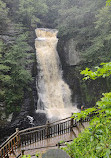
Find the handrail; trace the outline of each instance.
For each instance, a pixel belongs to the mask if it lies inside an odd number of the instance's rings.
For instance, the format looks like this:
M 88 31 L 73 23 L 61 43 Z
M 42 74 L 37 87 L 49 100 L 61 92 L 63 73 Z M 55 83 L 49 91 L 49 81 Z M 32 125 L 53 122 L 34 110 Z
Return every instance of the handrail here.
M 21 152 L 20 154 L 15 158 L 19 158 L 21 156 Z
M 72 139 L 67 141 L 66 141 L 63 143 L 58 142 L 56 145 L 51 145 L 39 147 L 31 148 L 23 149 L 22 152 L 23 155 L 22 156 L 24 155 L 26 151 L 32 151 L 37 149 L 38 151 L 38 149 L 51 148 L 56 147 L 60 148 L 60 146 L 66 146 L 66 144 L 64 143 L 68 142 L 72 142 L 73 140 Z M 31 157 L 36 155 L 34 154 L 35 155 L 31 155 Z M 18 158 L 17 156 L 16 158 Z
M 46 127 L 48 125 L 41 125 L 43 126 L 38 126 L 30 128 L 24 129 L 25 130 L 20 130 L 19 133 L 20 134 L 27 131 L 32 130 L 33 130 Z M 61 122 L 65 120 L 70 119 L 72 117 L 67 117 L 67 118 L 55 121 L 55 122 L 51 122 L 50 125 L 53 124 L 57 123 L 57 122 Z
M 19 132 L 17 132 L 13 133 L 5 142 L 3 142 L 0 146 L 1 149 L 5 144 L 9 143 L 7 142 L 9 141 Z
M 22 130 L 19 131 L 19 134 L 21 134 L 28 131 L 38 129 L 46 127 L 46 125 L 41 125 L 43 126 L 38 126 L 30 128 L 29 128 Z
M 47 138 L 49 134 L 49 138 L 50 136 L 51 135 L 55 133 L 53 132 L 50 133 L 49 129 L 50 130 L 48 126 L 50 126 L 50 128 L 52 128 L 56 125 L 58 129 L 55 130 L 57 130 L 56 133 L 58 132 L 59 134 L 59 127 L 58 125 L 63 122 L 65 121 L 65 122 L 69 121 L 67 120 L 72 118 L 69 117 L 67 118 L 53 122 L 49 124 L 49 123 L 45 125 L 41 126 L 34 127 L 25 129 L 20 131 L 17 131 L 10 136 L 5 142 L 0 145 L 1 155 L 4 155 L 5 157 L 5 152 L 7 152 L 11 150 L 11 147 L 13 151 L 13 147 L 14 145 L 15 149 L 19 142 L 16 141 L 21 141 L 19 140 L 23 137 L 22 136 L 30 135 L 35 133 L 39 134 L 39 140 Z M 44 133 L 43 135 L 43 131 L 44 129 Z M 31 139 L 30 142 L 31 144 Z M 17 136 L 17 140 L 16 138 Z M 21 138 L 19 138 L 20 136 Z M 25 141 L 24 139 L 23 141 Z
M 16 132 L 9 137 L 2 145 L 1 143 L 0 150 L 0 154 L 1 158 L 3 158 L 8 157 L 8 153 L 11 153 L 9 154 L 14 153 L 14 150 L 18 147 L 20 146 L 20 142 L 19 131 L 20 130 L 16 129 Z
M 14 148 L 15 149 L 21 145 L 22 146 L 27 146 L 25 145 L 30 144 L 36 142 L 52 137 L 59 135 L 64 134 L 68 132 L 73 131 L 73 127 L 77 127 L 77 124 L 83 122 L 89 121 L 92 116 L 96 114 L 88 114 L 90 115 L 83 120 L 77 121 L 70 117 L 50 123 L 48 121 L 46 125 L 34 127 L 25 129 L 20 131 L 17 129 L 16 128 L 16 132 L 9 137 L 4 143 L 0 145 L 0 150 L 1 158 L 3 158 L 7 157 L 8 153 L 14 152 Z
M 19 132 L 21 133 L 19 133 L 20 135 L 21 136 L 25 134 L 25 135 L 30 134 L 33 132 L 39 132 L 41 130 L 36 130 L 28 132 L 24 133 Z
M 71 119 L 71 117 L 69 117 L 59 120 L 56 121 L 49 124 L 55 124 L 53 123 L 61 122 L 68 119 Z
M 75 120 L 72 119 L 74 118 L 69 117 L 58 121 L 57 121 L 50 123 L 48 122 L 46 125 L 33 128 L 29 128 L 25 130 L 19 131 L 19 133 L 21 140 L 21 145 L 23 146 L 27 146 L 25 145 L 29 144 L 43 140 L 49 138 L 59 135 L 64 134 L 71 131 L 74 126 L 77 126 L 75 125 L 79 122 Z

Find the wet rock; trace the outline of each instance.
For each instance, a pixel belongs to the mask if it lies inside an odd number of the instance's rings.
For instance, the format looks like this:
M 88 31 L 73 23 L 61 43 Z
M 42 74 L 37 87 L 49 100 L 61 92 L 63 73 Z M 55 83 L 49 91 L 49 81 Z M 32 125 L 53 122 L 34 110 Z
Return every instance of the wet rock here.
M 43 153 L 42 158 L 70 158 L 68 154 L 64 151 L 59 149 L 52 149 L 48 150 L 44 155 Z
M 78 65 L 80 61 L 80 51 L 79 53 L 76 49 L 76 44 L 74 40 L 75 39 L 71 39 L 67 41 L 64 47 L 64 52 L 66 63 L 69 65 Z

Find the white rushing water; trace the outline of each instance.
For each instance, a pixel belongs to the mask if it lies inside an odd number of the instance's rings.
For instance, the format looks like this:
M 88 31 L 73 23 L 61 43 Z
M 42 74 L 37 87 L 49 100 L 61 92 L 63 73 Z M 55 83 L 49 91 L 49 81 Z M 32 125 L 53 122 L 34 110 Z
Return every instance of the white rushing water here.
M 77 106 L 72 106 L 71 99 L 71 92 L 67 84 L 63 81 L 62 77 L 62 73 L 60 69 L 60 63 L 58 54 L 56 49 L 58 40 L 57 35 L 58 31 L 54 29 L 50 29 L 38 28 L 36 31 L 37 38 L 35 41 L 36 54 L 38 66 L 38 76 L 37 81 L 38 101 L 37 110 L 38 112 L 42 112 L 44 111 L 47 115 L 47 116 L 50 120 L 59 119 L 61 119 L 70 116 L 72 112 L 76 112 L 80 111 L 75 107 Z

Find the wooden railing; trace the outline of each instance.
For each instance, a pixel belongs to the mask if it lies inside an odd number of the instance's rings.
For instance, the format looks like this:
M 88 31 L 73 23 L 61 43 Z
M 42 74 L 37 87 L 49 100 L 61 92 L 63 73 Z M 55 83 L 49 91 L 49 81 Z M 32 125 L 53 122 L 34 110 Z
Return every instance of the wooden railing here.
M 1 158 L 4 158 L 2 157 L 7 158 L 8 158 L 8 154 L 12 154 L 11 153 L 15 154 L 16 149 L 20 146 L 20 138 L 19 131 L 20 130 L 16 129 L 16 132 L 9 137 L 0 147 L 0 154 Z
M 9 154 L 16 152 L 16 148 L 28 145 L 32 143 L 33 143 L 44 140 L 45 139 L 53 137 L 70 132 L 71 130 L 72 132 L 73 127 L 77 127 L 77 124 L 82 122 L 86 122 L 90 120 L 90 117 L 88 117 L 83 120 L 77 121 L 70 117 L 51 123 L 47 122 L 47 124 L 42 126 L 39 126 L 22 130 L 20 132 L 17 128 L 16 131 L 16 132 L 7 139 L 0 147 L 1 148 L 0 151 L 1 158 L 5 158 L 8 157 Z
M 51 148 L 58 148 L 59 149 L 60 147 L 63 147 L 66 146 L 66 143 L 72 142 L 73 140 L 71 139 L 72 140 L 65 141 L 61 143 L 59 142 L 56 144 L 55 145 L 46 145 L 41 147 L 27 148 L 26 149 L 24 148 L 24 149 L 23 148 L 20 156 L 22 155 L 25 155 L 25 152 L 27 152 L 27 151 L 31 151 L 31 153 L 33 153 L 33 154 L 30 154 L 30 156 L 35 156 L 36 155 L 36 153 L 34 153 L 34 150 L 39 150 L 39 149 L 46 149 L 46 148 L 50 148 L 51 149 Z M 33 151 L 33 152 L 32 152 Z

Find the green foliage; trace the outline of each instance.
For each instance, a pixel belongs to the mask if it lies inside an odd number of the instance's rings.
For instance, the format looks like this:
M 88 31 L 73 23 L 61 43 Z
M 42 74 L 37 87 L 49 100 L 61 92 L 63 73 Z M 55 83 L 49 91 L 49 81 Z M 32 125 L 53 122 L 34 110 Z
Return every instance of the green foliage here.
M 31 158 L 31 156 L 29 155 L 25 155 L 21 158 Z
M 25 89 L 23 88 L 28 89 L 28 84 L 30 83 L 31 79 L 31 75 L 29 71 L 27 70 L 28 58 L 29 58 L 28 51 L 30 51 L 30 48 L 26 41 L 27 37 L 27 35 L 25 34 L 23 34 L 19 36 L 18 37 L 15 42 L 15 43 L 8 51 L 5 57 L 5 64 L 11 67 L 11 69 L 10 73 L 11 79 L 9 83 L 9 89 L 6 93 L 5 101 L 7 106 L 9 107 L 20 106 L 22 100 L 24 95 L 23 90 Z
M 6 7 L 6 3 L 5 3 L 1 0 L 0 1 L 0 31 L 1 33 L 3 29 L 4 31 L 4 28 L 6 28 L 8 22 L 10 21 L 8 17 L 8 8 Z M 5 27 L 4 26 L 5 24 Z
M 63 41 L 67 42 L 68 38 L 72 38 L 74 39 L 74 43 L 76 43 L 76 50 L 78 50 L 83 58 L 83 61 L 92 62 L 92 64 L 104 62 L 108 61 L 111 57 L 111 52 L 110 48 L 111 42 L 111 29 L 110 25 L 111 17 L 111 7 L 109 6 L 105 6 L 105 0 L 97 0 L 99 1 L 93 0 L 95 1 L 87 0 L 79 0 L 79 2 L 76 0 L 61 0 L 53 1 L 47 0 L 47 4 L 49 7 L 48 13 L 46 14 L 47 18 L 46 18 L 50 23 L 52 27 L 55 27 L 59 29 L 59 33 L 58 35 Z
M 96 107 L 91 108 L 84 110 L 86 111 L 81 111 L 81 113 L 73 114 L 73 116 L 78 122 L 81 118 L 83 119 L 89 115 L 90 114 L 97 113 L 97 115 L 93 116 L 91 122 L 90 120 L 90 124 L 89 128 L 85 129 L 85 131 L 80 134 L 79 134 L 78 138 L 75 138 L 73 142 L 71 144 L 67 144 L 67 146 L 66 148 L 62 148 L 72 157 L 91 158 L 95 157 L 99 158 L 103 157 L 106 158 L 110 158 L 111 154 L 111 115 L 111 92 L 109 93 L 105 93 L 103 94 L 104 96 L 101 100 L 96 103 Z
M 45 5 L 44 0 L 40 1 L 36 1 L 34 0 L 30 2 L 30 1 L 26 0 L 26 1 L 22 0 L 18 1 L 19 0 L 3 0 L 5 1 L 0 0 L 0 35 L 2 40 L 0 40 L 0 101 L 4 103 L 5 108 L 5 112 L 8 114 L 15 111 L 20 111 L 20 108 L 22 104 L 24 95 L 24 91 L 26 91 L 30 92 L 31 73 L 29 66 L 33 61 L 33 48 L 30 46 L 31 44 L 33 34 L 25 32 L 30 29 L 29 28 L 33 29 L 32 26 L 34 23 L 34 28 L 37 21 L 38 16 L 41 16 L 45 14 L 47 10 L 47 6 Z
M 99 77 L 103 77 L 103 78 L 107 77 L 111 75 L 111 62 L 107 62 L 109 63 L 101 63 L 100 66 L 97 66 L 95 67 L 96 71 L 93 71 L 88 68 L 84 69 L 86 70 L 81 71 L 81 74 L 85 76 L 84 79 L 85 80 L 89 79 L 89 78 L 94 80 Z
M 72 157 L 91 158 L 96 157 L 101 158 L 99 157 L 109 158 L 111 153 L 111 114 L 111 93 L 107 93 L 102 95 L 104 95 L 104 97 L 100 99 L 102 100 L 97 102 L 97 107 L 87 109 L 87 110 L 80 112 L 82 113 L 74 114 L 73 117 L 76 115 L 76 119 L 79 120 L 82 118 L 84 118 L 90 114 L 95 112 L 96 110 L 98 113 L 98 115 L 94 116 L 90 122 L 90 126 L 85 131 L 80 134 L 79 134 L 78 138 L 74 139 L 73 143 L 69 144 L 68 143 L 66 148 L 63 149 Z
M 11 68 L 9 66 L 5 65 L 4 60 L 4 52 L 6 47 L 3 41 L 1 39 L 0 41 L 0 84 L 1 82 L 0 87 L 0 100 L 3 100 L 5 95 L 5 91 L 4 87 L 11 79 L 11 78 L 8 74 L 7 72 L 9 72 Z
M 78 157 L 85 158 L 92 158 L 96 157 L 98 158 L 102 157 L 106 158 L 110 157 L 111 143 L 110 144 L 111 135 L 110 129 L 111 131 L 111 125 L 105 120 L 107 122 L 98 121 L 97 125 L 90 126 L 90 128 L 85 130 L 82 134 L 80 134 L 78 138 L 74 139 L 73 143 L 71 144 L 67 144 L 67 148 L 64 149 L 67 151 L 70 156 L 80 158 Z M 102 124 L 103 123 L 105 124 Z
M 62 0 L 60 4 L 60 8 L 58 10 L 59 17 L 58 18 L 58 27 L 60 31 L 60 35 L 63 36 L 67 36 L 74 37 L 76 41 L 76 43 L 80 43 L 82 44 L 79 38 L 79 37 L 83 38 L 81 39 L 82 41 L 84 37 L 85 38 L 86 35 L 85 35 L 87 32 L 87 37 L 91 33 L 92 29 L 91 30 L 92 26 L 91 26 L 92 24 L 94 19 L 93 19 L 91 14 L 93 14 L 92 10 L 95 8 L 95 1 L 91 2 L 93 1 L 80 0 L 78 4 L 78 1 L 76 0 L 69 1 L 65 0 Z M 90 28 L 90 33 L 89 31 Z
M 94 23 L 95 25 L 95 32 L 97 32 L 97 34 L 92 38 L 90 46 L 86 49 L 85 50 L 83 53 L 83 55 L 86 59 L 88 61 L 95 63 L 97 63 L 109 61 L 109 60 L 111 57 L 111 46 L 110 48 L 111 42 L 111 30 L 110 26 L 111 16 L 111 7 L 109 6 L 105 6 L 101 8 L 95 16 L 96 19 Z
M 91 108 L 89 108 L 84 111 L 81 111 L 81 113 L 74 113 L 72 117 L 72 118 L 76 118 L 74 119 L 78 121 L 82 118 L 84 119 L 90 114 L 97 113 L 96 109 L 97 111 L 97 108 L 95 107 Z
M 106 2 L 106 6 L 110 6 L 111 4 L 111 0 L 107 0 Z
M 0 68 L 1 72 L 0 79 L 1 84 L 0 89 L 0 98 L 5 102 L 6 106 L 6 110 L 9 114 L 10 113 L 14 111 L 19 111 L 20 109 L 20 108 L 24 94 L 24 89 L 28 89 L 30 81 L 31 81 L 31 75 L 27 68 L 28 62 L 29 64 L 28 60 L 32 54 L 30 53 L 29 55 L 28 53 L 31 49 L 31 48 L 26 41 L 28 36 L 26 35 L 28 34 L 20 34 L 16 39 L 14 44 L 6 50 L 6 46 L 4 44 L 2 40 L 0 43 L 1 47 L 0 54 L 1 54 L 0 61 Z M 31 59 L 30 62 L 32 62 Z
M 31 156 L 29 155 L 25 155 L 21 158 L 31 158 Z M 34 155 L 38 158 L 40 155 L 41 154 L 37 153 Z
M 40 153 L 36 153 L 35 156 L 38 158 L 40 155 Z
M 21 104 L 23 96 L 23 89 L 27 88 L 30 81 L 30 73 L 26 70 L 30 61 L 28 55 L 30 56 L 31 49 L 29 45 L 30 43 L 32 46 L 34 36 L 32 32 L 36 26 L 41 27 L 50 27 L 55 28 L 55 27 L 59 29 L 59 37 L 66 41 L 71 38 L 74 38 L 76 45 L 76 50 L 79 50 L 83 56 L 85 61 L 90 61 L 97 62 L 104 61 L 102 62 L 108 61 L 111 57 L 110 45 L 111 43 L 110 26 L 111 16 L 110 11 L 111 13 L 111 7 L 103 7 L 105 3 L 105 0 L 97 0 L 99 1 L 93 0 L 55 0 L 18 0 L 0 0 L 0 24 L 1 34 L 6 35 L 9 29 L 10 24 L 16 26 L 15 30 L 11 29 L 11 34 L 9 31 L 8 35 L 17 37 L 16 41 L 11 43 L 10 46 L 4 39 L 0 44 L 0 49 L 3 49 L 0 52 L 0 72 L 1 70 L 0 79 L 0 99 L 4 100 L 8 107 L 14 107 Z M 89 95 L 86 96 L 88 101 L 94 100 Z M 31 32 L 29 35 L 24 34 L 26 30 Z M 16 87 L 18 92 L 18 100 L 17 98 Z M 98 12 L 98 8 L 100 9 Z
M 66 143 L 64 142 L 66 141 L 62 140 L 58 142 L 61 144 Z
M 103 97 L 97 102 L 95 107 L 84 110 L 86 111 L 81 111 L 81 113 L 73 114 L 73 116 L 72 117 L 76 119 L 78 121 L 85 118 L 90 114 L 96 113 L 95 114 L 97 115 L 92 116 L 92 120 L 90 122 L 90 126 L 76 138 L 74 140 L 71 144 L 67 144 L 67 147 L 63 149 L 72 157 L 90 158 L 96 157 L 99 158 L 103 157 L 104 158 L 110 158 L 111 154 L 111 92 L 108 93 L 102 93 Z M 111 64 L 110 62 L 108 63 L 102 63 L 100 67 L 96 67 L 97 70 L 93 72 L 88 68 L 87 68 L 80 73 L 83 74 L 84 74 L 86 80 L 90 78 L 94 80 L 99 77 L 107 77 L 111 75 Z
M 19 3 L 19 9 L 18 14 L 20 21 L 22 21 L 23 24 L 28 25 L 29 28 L 31 26 L 36 27 L 37 22 L 38 24 L 42 22 L 41 21 L 39 17 L 38 16 L 38 15 L 41 16 L 45 15 L 47 12 L 47 6 L 44 2 L 44 0 L 40 0 L 36 1 L 37 0 L 30 0 L 32 1 L 28 0 L 20 0 Z
M 103 93 L 103 95 L 104 97 L 100 99 L 102 100 L 97 102 L 98 107 L 103 108 L 101 109 L 106 109 L 105 113 L 108 114 L 110 114 L 111 116 L 111 110 L 110 112 L 111 106 L 111 92 L 107 93 Z

